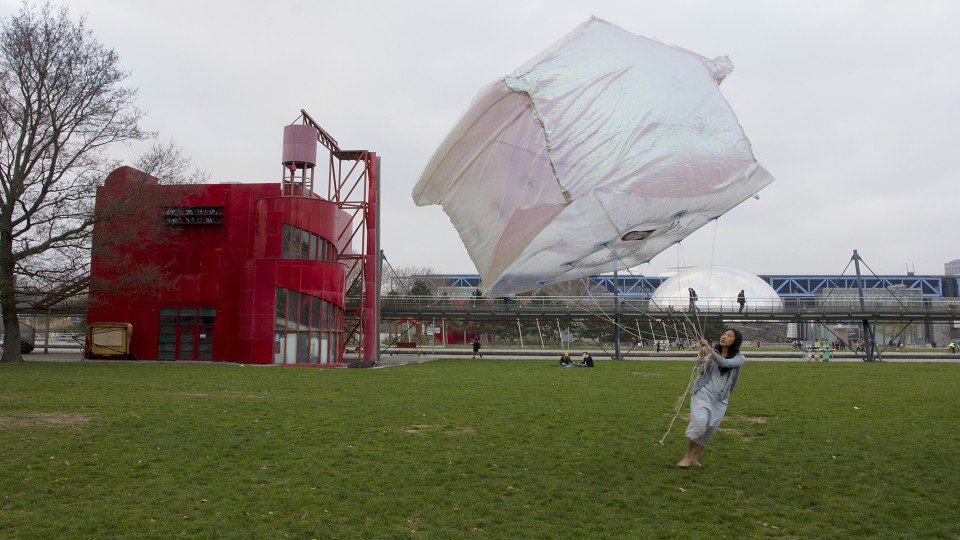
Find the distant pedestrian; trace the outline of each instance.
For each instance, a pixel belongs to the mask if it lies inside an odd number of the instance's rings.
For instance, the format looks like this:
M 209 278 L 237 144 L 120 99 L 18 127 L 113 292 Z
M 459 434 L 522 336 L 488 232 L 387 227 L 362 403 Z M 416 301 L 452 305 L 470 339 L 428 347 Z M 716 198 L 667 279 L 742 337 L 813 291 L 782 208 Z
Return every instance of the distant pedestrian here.
M 479 356 L 482 360 L 482 354 L 480 353 L 481 345 L 480 341 L 478 337 L 476 337 L 473 342 L 472 344 L 473 352 L 473 358 L 476 358 L 479 354 Z
M 696 303 L 698 299 L 698 296 L 696 292 L 693 288 L 688 288 L 689 301 L 688 310 L 693 313 L 696 309 Z
M 741 314 L 744 310 L 746 301 L 745 296 L 745 290 L 742 289 L 739 293 L 737 297 L 737 301 L 739 305 L 739 311 Z

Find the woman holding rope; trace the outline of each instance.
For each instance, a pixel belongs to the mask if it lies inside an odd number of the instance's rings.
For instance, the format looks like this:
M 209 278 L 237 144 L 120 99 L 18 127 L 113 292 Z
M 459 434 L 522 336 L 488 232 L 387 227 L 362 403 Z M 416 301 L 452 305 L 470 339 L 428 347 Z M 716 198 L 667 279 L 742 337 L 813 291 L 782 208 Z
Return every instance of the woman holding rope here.
M 742 334 L 734 329 L 726 329 L 720 337 L 718 345 L 712 349 L 706 339 L 700 339 L 701 350 L 698 360 L 698 377 L 691 388 L 690 421 L 686 431 L 687 440 L 685 454 L 677 466 L 682 468 L 699 467 L 698 457 L 716 431 L 726 411 L 730 396 L 738 380 L 739 370 L 746 358 L 739 352 L 742 341 Z

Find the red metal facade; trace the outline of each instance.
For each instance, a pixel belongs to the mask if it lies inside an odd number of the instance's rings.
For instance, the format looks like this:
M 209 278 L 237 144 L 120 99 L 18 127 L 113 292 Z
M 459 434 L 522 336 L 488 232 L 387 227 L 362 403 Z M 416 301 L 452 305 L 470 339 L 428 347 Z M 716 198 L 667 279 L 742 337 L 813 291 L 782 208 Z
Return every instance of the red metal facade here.
M 343 365 L 343 314 L 345 305 L 346 267 L 339 259 L 349 248 L 341 238 L 352 217 L 335 203 L 316 197 L 281 197 L 281 184 L 217 184 L 193 186 L 152 185 L 151 190 L 165 190 L 166 200 L 177 200 L 175 204 L 143 211 L 142 220 L 156 220 L 159 234 L 139 236 L 113 248 L 125 254 L 120 264 L 101 247 L 95 247 L 91 265 L 91 283 L 88 322 L 120 322 L 133 324 L 130 352 L 138 359 L 208 360 L 266 364 L 281 363 Z M 124 166 L 110 174 L 97 196 L 98 207 L 122 191 L 128 183 L 144 174 Z M 112 228 L 125 226 L 115 222 L 95 230 L 94 246 L 103 246 Z M 123 286 L 125 274 L 148 271 L 147 278 L 132 290 Z

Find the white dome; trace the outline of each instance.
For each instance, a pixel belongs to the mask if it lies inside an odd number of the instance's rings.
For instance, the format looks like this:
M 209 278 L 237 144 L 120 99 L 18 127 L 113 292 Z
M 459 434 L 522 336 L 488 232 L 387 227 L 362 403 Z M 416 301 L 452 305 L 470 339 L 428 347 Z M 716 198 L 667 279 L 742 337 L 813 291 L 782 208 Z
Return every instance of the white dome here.
M 714 266 L 685 268 L 662 283 L 651 296 L 651 305 L 664 309 L 672 308 L 684 310 L 689 308 L 690 300 L 688 289 L 692 288 L 697 296 L 696 307 L 700 310 L 734 312 L 739 310 L 738 293 L 743 289 L 746 302 L 746 311 L 760 309 L 766 311 L 782 309 L 783 303 L 776 291 L 760 278 L 752 274 L 729 267 Z

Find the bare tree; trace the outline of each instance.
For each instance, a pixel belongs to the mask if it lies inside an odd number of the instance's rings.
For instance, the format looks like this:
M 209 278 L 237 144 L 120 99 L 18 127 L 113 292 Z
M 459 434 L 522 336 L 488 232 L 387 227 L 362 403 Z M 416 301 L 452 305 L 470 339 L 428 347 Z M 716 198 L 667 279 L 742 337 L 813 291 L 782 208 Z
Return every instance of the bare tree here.
M 410 266 L 406 266 L 394 268 L 388 264 L 384 269 L 384 273 L 381 288 L 381 294 L 387 295 L 391 293 L 405 295 L 412 294 L 410 289 L 413 285 L 416 278 L 432 275 L 436 273 L 431 267 Z
M 122 197 L 108 207 L 95 208 L 96 188 L 117 164 L 108 158 L 107 152 L 117 144 L 148 139 L 154 135 L 139 128 L 143 113 L 135 106 L 136 90 L 123 86 L 128 74 L 120 68 L 117 52 L 102 45 L 87 28 L 84 19 L 72 21 L 66 7 L 25 2 L 19 12 L 0 24 L 0 227 L 0 300 L 4 329 L 4 350 L 0 362 L 21 362 L 17 291 L 79 279 L 87 269 L 91 232 L 95 224 L 130 215 L 142 209 L 141 195 L 157 183 L 146 178 L 139 185 L 129 186 Z M 169 169 L 177 159 L 161 146 L 155 147 L 152 165 L 159 170 Z

